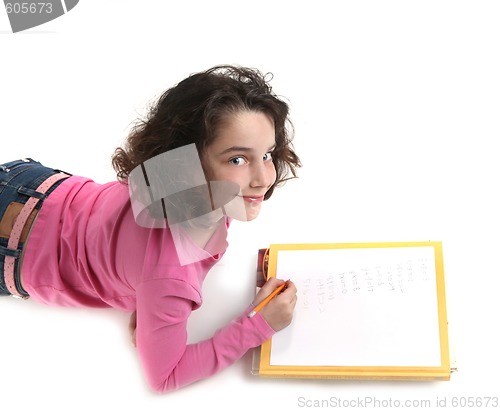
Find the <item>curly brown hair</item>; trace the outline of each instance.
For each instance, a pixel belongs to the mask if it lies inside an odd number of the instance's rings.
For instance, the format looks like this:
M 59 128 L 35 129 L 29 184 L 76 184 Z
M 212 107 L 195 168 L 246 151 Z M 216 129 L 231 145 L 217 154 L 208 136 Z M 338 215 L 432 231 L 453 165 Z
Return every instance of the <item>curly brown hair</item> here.
M 123 148 L 117 148 L 112 158 L 112 164 L 119 180 L 126 180 L 133 169 L 147 160 L 167 151 L 189 144 L 195 144 L 203 162 L 205 150 L 217 136 L 218 127 L 229 116 L 242 111 L 254 111 L 263 113 L 272 118 L 275 128 L 276 147 L 272 156 L 277 175 L 276 181 L 266 194 L 265 199 L 270 198 L 276 186 L 291 178 L 296 177 L 296 168 L 301 166 L 300 159 L 295 153 L 291 144 L 293 127 L 289 117 L 289 106 L 275 94 L 269 84 L 271 74 L 263 75 L 259 70 L 236 66 L 224 65 L 214 67 L 206 71 L 191 75 L 173 87 L 164 92 L 151 108 L 145 119 L 139 120 L 133 127 Z

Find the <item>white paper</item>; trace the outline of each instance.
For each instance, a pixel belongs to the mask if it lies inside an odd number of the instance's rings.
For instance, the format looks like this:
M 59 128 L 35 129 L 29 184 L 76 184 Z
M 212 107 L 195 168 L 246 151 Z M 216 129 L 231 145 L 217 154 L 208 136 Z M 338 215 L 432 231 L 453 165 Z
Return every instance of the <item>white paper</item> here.
M 277 278 L 292 279 L 298 289 L 298 300 L 292 325 L 273 336 L 270 365 L 325 366 L 441 366 L 434 247 L 416 247 L 331 249 L 321 250 L 278 250 Z

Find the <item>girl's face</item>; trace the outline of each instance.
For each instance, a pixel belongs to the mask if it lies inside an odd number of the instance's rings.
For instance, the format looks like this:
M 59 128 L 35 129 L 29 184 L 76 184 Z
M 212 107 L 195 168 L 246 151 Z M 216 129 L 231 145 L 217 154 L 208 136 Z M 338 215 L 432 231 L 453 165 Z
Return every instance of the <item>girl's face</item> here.
M 275 146 L 275 130 L 272 120 L 265 114 L 253 111 L 241 111 L 228 118 L 219 128 L 216 139 L 206 150 L 204 161 L 210 176 L 210 180 L 219 181 L 228 181 L 238 184 L 245 204 L 246 216 L 248 221 L 255 219 L 259 214 L 264 195 L 276 180 L 276 171 L 271 157 Z

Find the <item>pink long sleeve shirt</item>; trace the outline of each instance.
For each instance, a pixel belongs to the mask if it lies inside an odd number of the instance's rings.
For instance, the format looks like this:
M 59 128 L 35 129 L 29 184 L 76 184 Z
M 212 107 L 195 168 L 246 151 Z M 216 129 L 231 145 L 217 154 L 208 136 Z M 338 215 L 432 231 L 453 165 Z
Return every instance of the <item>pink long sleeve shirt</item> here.
M 136 224 L 131 207 L 127 185 L 117 182 L 102 185 L 82 177 L 73 176 L 62 183 L 44 202 L 28 240 L 22 265 L 22 284 L 33 299 L 50 305 L 97 307 L 112 307 L 126 311 L 137 311 L 137 350 L 150 387 L 157 392 L 173 390 L 214 374 L 238 360 L 248 349 L 258 346 L 273 335 L 274 331 L 259 313 L 250 320 L 245 313 L 220 330 L 210 339 L 194 344 L 187 344 L 187 321 L 192 311 L 202 305 L 202 284 L 209 270 L 222 257 L 222 253 L 213 256 L 208 253 L 201 261 L 182 266 L 178 261 L 170 229 L 146 229 Z

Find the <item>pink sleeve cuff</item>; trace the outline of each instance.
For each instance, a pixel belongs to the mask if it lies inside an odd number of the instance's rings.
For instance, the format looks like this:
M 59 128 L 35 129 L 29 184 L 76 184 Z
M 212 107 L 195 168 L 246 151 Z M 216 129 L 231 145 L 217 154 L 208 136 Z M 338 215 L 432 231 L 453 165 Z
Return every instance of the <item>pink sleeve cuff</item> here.
M 267 340 L 273 336 L 276 332 L 267 322 L 261 314 L 260 312 L 256 313 L 252 318 L 248 318 L 248 314 L 256 307 L 252 304 L 251 304 L 244 313 L 249 321 L 253 321 L 253 325 L 255 328 L 261 335 L 263 339 Z

